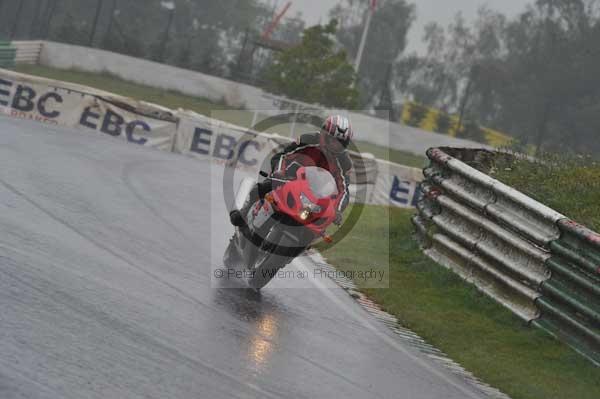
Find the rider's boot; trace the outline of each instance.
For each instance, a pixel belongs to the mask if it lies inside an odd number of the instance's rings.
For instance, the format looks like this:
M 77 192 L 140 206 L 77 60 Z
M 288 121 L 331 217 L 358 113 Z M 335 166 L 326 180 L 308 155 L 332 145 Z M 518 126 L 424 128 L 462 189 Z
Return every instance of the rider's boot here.
M 233 226 L 239 227 L 243 227 L 247 225 L 246 217 L 249 211 L 251 206 L 259 199 L 259 192 L 258 185 L 255 185 L 248 195 L 243 205 L 240 210 L 235 209 L 230 212 L 230 221 Z
M 247 225 L 247 221 L 246 218 L 251 207 L 255 203 L 260 199 L 264 199 L 265 195 L 273 189 L 272 181 L 268 180 L 255 184 L 249 193 L 247 198 L 240 210 L 234 210 L 230 212 L 230 220 L 231 224 L 237 227 L 243 227 Z

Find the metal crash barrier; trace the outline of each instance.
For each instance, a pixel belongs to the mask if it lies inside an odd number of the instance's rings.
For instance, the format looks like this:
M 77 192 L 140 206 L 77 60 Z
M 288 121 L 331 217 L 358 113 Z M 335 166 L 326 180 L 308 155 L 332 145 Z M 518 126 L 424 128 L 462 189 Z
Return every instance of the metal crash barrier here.
M 427 152 L 431 164 L 424 170 L 423 195 L 417 206 L 419 213 L 412 220 L 426 255 L 456 273 L 523 319 L 545 330 L 574 348 L 595 363 L 600 365 L 600 235 L 574 222 L 557 212 L 487 175 L 497 156 L 503 155 L 485 150 L 434 148 Z
M 10 68 L 14 67 L 15 63 L 16 53 L 16 48 L 11 45 L 11 42 L 7 41 L 0 41 L 0 68 Z

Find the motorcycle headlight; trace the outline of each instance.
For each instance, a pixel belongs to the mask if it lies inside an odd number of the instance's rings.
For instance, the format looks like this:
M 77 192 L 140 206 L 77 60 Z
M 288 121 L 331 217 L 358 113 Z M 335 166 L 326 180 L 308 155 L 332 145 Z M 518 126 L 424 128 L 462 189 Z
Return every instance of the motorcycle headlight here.
M 311 213 L 320 213 L 323 209 L 318 205 L 312 202 L 304 193 L 300 193 L 300 199 L 302 206 L 303 209 L 307 210 Z
M 299 215 L 300 219 L 304 221 L 308 219 L 310 217 L 311 213 L 312 212 L 308 209 L 306 208 L 302 210 Z

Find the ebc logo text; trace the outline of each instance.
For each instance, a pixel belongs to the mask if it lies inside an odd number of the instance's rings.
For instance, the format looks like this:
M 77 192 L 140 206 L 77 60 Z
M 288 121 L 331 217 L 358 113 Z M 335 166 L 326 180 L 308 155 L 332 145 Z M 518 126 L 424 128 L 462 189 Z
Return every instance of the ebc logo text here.
M 37 93 L 33 88 L 26 85 L 20 84 L 16 87 L 14 94 L 11 99 L 11 90 L 14 86 L 14 82 L 8 80 L 0 79 L 0 106 L 10 107 L 14 111 L 10 112 L 12 116 L 24 118 L 30 118 L 43 121 L 50 121 L 59 117 L 61 112 L 58 109 L 58 105 L 64 102 L 61 95 L 55 92 Z M 38 115 L 29 115 L 33 113 Z

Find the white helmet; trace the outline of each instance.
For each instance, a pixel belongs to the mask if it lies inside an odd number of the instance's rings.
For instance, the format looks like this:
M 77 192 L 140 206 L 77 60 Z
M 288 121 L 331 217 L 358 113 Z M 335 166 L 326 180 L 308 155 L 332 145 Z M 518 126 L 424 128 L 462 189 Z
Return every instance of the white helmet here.
M 325 121 L 321 129 L 327 134 L 335 138 L 346 148 L 350 142 L 353 136 L 353 131 L 349 119 L 345 117 L 338 115 L 333 116 L 329 116 Z

